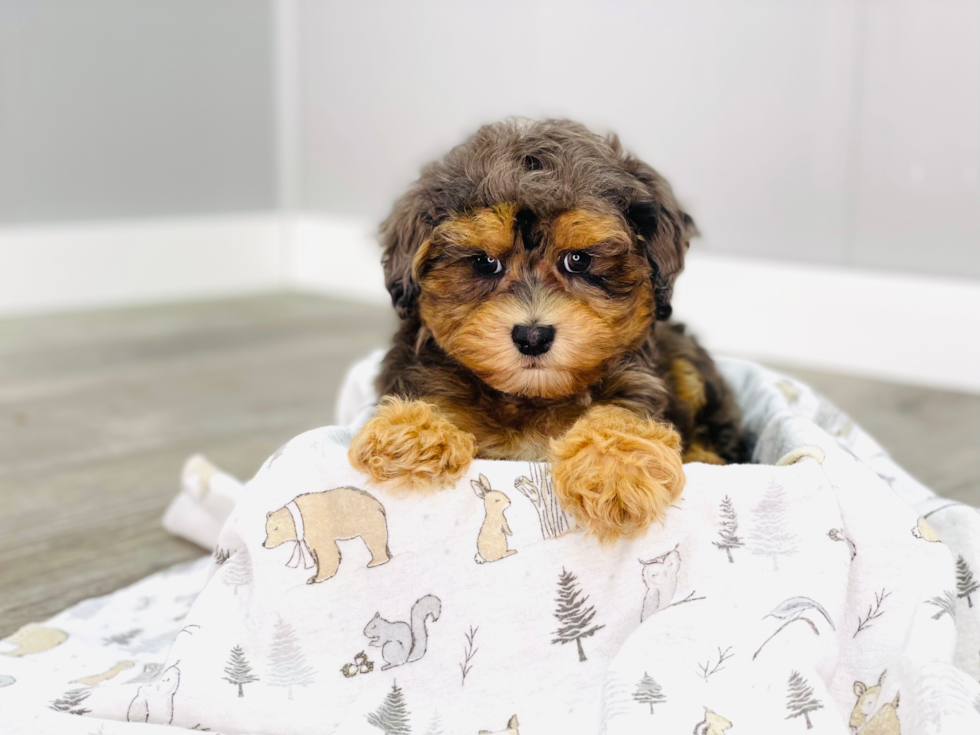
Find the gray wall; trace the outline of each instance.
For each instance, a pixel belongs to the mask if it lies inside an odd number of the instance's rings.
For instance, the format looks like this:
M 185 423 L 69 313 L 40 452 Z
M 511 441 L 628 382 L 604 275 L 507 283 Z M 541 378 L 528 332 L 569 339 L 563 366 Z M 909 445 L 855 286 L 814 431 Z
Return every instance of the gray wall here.
M 339 3 L 299 0 L 303 84 L 299 102 L 303 156 L 298 172 L 301 207 L 379 217 L 422 165 L 483 123 L 511 114 L 576 117 L 599 131 L 617 130 L 625 144 L 667 175 L 705 233 L 697 247 L 720 252 L 980 277 L 980 0 L 644 0 L 558 1 L 526 0 Z
M 272 8 L 268 0 L 0 0 L 0 221 L 8 223 L 270 209 L 276 205 Z
M 375 0 L 359 3 L 318 0 L 0 0 L 0 223 L 9 223 L 273 209 L 281 201 L 296 209 L 363 215 L 377 221 L 424 164 L 485 122 L 512 115 L 576 117 L 599 131 L 617 130 L 628 146 L 667 175 L 705 233 L 697 247 L 716 252 L 980 277 L 980 0 L 497 0 L 485 2 Z

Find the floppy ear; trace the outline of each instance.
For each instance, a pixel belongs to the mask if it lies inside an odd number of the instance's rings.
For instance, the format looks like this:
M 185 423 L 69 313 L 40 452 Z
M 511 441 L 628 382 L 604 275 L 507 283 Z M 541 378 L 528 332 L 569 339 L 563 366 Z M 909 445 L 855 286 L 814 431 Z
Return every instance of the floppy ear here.
M 391 296 L 392 302 L 400 318 L 405 319 L 415 311 L 419 288 L 413 272 L 413 261 L 419 250 L 432 233 L 433 228 L 432 219 L 428 214 L 419 184 L 416 184 L 396 203 L 390 215 L 381 226 L 381 237 L 384 251 L 382 260 L 386 286 Z
M 626 166 L 641 185 L 627 206 L 625 215 L 645 251 L 651 267 L 655 298 L 657 320 L 668 320 L 672 313 L 671 300 L 673 284 L 683 267 L 685 254 L 691 238 L 699 233 L 692 218 L 680 208 L 668 183 L 653 168 L 631 156 L 626 156 Z
M 866 685 L 860 681 L 855 681 L 853 685 L 853 690 L 855 695 L 860 697 L 864 694 L 867 689 Z

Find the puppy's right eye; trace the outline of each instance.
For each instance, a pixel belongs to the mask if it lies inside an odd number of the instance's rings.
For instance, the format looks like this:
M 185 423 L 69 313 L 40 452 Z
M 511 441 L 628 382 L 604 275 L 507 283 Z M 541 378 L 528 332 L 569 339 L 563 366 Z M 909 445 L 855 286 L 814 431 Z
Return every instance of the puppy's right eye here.
M 473 266 L 475 271 L 482 276 L 490 276 L 498 274 L 502 271 L 502 262 L 498 259 L 492 258 L 485 253 L 481 253 L 473 258 Z

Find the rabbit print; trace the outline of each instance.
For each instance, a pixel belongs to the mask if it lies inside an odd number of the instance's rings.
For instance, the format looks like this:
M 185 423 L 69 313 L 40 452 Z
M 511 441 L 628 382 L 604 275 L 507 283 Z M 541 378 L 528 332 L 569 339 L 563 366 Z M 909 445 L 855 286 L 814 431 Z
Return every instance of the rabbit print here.
M 480 474 L 478 479 L 470 482 L 477 496 L 484 501 L 485 509 L 485 518 L 478 535 L 475 561 L 479 564 L 496 561 L 517 553 L 517 551 L 509 549 L 507 539 L 512 533 L 504 514 L 505 510 L 510 506 L 510 498 L 502 492 L 491 489 L 489 481 L 484 475 Z

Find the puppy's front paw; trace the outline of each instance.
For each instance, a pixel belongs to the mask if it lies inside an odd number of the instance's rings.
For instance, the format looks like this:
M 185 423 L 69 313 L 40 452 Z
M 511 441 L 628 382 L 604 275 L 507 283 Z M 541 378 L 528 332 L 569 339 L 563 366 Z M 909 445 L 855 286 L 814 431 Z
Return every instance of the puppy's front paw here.
M 640 418 L 628 410 L 613 406 L 597 406 L 592 408 L 563 436 L 551 444 L 554 457 L 552 472 L 555 490 L 564 509 L 601 542 L 609 542 L 621 538 L 635 538 L 663 517 L 670 503 L 680 495 L 685 483 L 680 451 L 681 441 L 677 432 L 668 425 Z
M 462 431 L 437 413 L 434 406 L 423 401 L 410 401 L 388 396 L 379 404 L 377 415 L 366 423 L 355 437 L 348 452 L 348 457 L 353 467 L 369 475 L 374 482 L 390 490 L 422 490 L 439 489 L 453 484 L 463 476 L 477 452 L 474 435 Z

